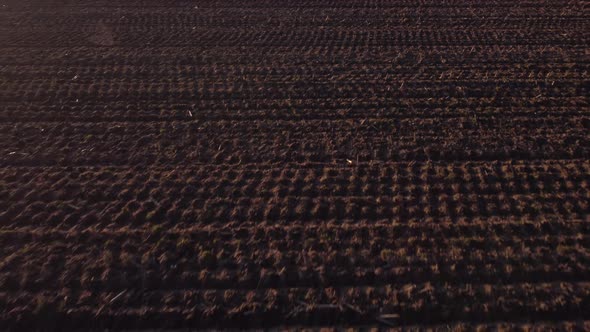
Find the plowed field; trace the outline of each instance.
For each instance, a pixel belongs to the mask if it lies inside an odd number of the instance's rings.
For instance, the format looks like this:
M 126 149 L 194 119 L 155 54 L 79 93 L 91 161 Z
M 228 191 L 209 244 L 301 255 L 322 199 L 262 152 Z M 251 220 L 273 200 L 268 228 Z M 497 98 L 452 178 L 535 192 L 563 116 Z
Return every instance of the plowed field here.
M 76 328 L 227 328 L 359 326 L 459 328 L 590 329 L 590 13 L 587 1 L 554 0 L 292 0 L 137 0 L 0 1 L 0 330 L 70 330 Z

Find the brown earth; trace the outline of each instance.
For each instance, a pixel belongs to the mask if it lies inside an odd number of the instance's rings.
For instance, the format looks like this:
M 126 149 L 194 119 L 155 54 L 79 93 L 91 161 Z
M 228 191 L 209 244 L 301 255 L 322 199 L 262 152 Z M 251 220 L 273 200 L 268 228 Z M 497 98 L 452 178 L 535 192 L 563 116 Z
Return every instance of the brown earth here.
M 376 326 L 469 330 L 473 329 L 590 330 L 590 15 L 586 1 L 352 0 L 47 1 L 7 0 L 0 7 L 0 328 L 15 330 L 67 330 L 71 329 Z

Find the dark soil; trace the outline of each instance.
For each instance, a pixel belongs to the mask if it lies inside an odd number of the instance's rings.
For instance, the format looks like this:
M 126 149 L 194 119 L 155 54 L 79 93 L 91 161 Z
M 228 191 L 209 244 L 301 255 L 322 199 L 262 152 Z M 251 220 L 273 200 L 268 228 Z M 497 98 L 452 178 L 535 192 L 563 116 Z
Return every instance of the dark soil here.
M 590 328 L 590 19 L 586 1 L 354 0 L 43 1 L 9 0 L 0 4 L 0 329 L 21 330 L 224 328 L 363 326 L 450 328 L 586 330 Z

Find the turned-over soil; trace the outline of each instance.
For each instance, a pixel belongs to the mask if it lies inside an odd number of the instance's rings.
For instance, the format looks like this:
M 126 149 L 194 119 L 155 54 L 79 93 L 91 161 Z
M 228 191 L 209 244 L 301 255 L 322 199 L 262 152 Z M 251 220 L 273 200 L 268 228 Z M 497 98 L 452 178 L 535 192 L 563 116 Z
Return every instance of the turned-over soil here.
M 136 0 L 58 1 L 6 0 L 0 7 L 0 329 L 68 330 L 76 328 L 224 328 L 359 326 L 482 328 L 590 329 L 590 16 L 586 1 L 513 0 L 209 0 L 187 1 Z

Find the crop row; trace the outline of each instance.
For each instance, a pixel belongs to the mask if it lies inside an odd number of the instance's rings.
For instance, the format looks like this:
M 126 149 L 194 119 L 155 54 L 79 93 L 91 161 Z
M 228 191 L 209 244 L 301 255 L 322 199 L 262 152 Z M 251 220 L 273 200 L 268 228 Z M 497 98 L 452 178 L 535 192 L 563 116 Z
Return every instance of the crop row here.
M 284 105 L 273 108 L 264 104 L 250 105 L 246 100 L 244 105 L 235 104 L 235 109 L 195 109 L 195 104 L 171 104 L 163 102 L 151 102 L 129 104 L 117 102 L 108 104 L 76 103 L 72 104 L 46 105 L 39 103 L 22 104 L 8 103 L 0 110 L 0 123 L 40 122 L 45 123 L 69 121 L 73 123 L 100 123 L 173 122 L 214 121 L 254 121 L 258 120 L 277 121 L 307 121 L 347 119 L 353 122 L 370 123 L 384 119 L 392 120 L 399 119 L 456 119 L 458 123 L 465 123 L 467 119 L 477 117 L 477 120 L 488 118 L 504 119 L 529 117 L 533 119 L 546 117 L 554 121 L 562 118 L 565 123 L 574 118 L 577 125 L 588 126 L 587 112 L 574 106 L 545 106 L 541 108 L 526 106 L 508 106 L 504 107 L 490 106 L 456 107 L 441 105 L 434 107 L 416 105 L 411 108 L 406 105 L 398 107 L 382 107 L 366 106 L 366 108 L 335 108 L 339 103 L 317 102 L 327 106 L 323 109 L 313 108 L 286 108 L 287 100 L 283 100 Z M 274 100 L 271 104 L 280 105 L 282 101 Z M 247 105 L 254 108 L 238 109 Z
M 217 164 L 270 163 L 279 162 L 352 164 L 365 162 L 432 161 L 491 161 L 498 160 L 587 159 L 590 154 L 590 143 L 586 134 L 589 122 L 587 117 L 573 118 L 567 120 L 544 118 L 533 120 L 529 118 L 479 118 L 475 116 L 460 119 L 411 119 L 360 121 L 319 120 L 309 121 L 222 121 L 155 123 L 73 123 L 69 124 L 37 123 L 2 124 L 0 152 L 5 156 L 1 163 L 5 166 L 98 165 L 137 165 L 178 164 L 189 160 L 193 164 Z
M 36 168 L 30 169 L 4 168 L 1 173 L 4 183 L 3 196 L 10 200 L 35 199 L 51 196 L 50 200 L 62 200 L 70 198 L 86 198 L 84 192 L 92 192 L 92 188 L 99 192 L 103 200 L 117 200 L 124 189 L 127 195 L 139 197 L 141 192 L 156 194 L 155 200 L 168 196 L 189 195 L 195 198 L 231 197 L 232 190 L 246 187 L 255 188 L 256 192 L 248 193 L 246 197 L 284 197 L 291 192 L 295 197 L 304 193 L 295 191 L 309 191 L 311 187 L 324 192 L 319 196 L 376 196 L 380 195 L 394 197 L 398 194 L 422 194 L 440 197 L 471 194 L 484 195 L 541 193 L 555 193 L 562 192 L 580 193 L 588 188 L 588 162 L 565 162 L 547 161 L 527 164 L 512 162 L 474 163 L 410 163 L 345 166 L 292 166 L 274 167 L 270 165 L 236 166 L 200 166 L 156 169 L 144 168 L 102 168 L 94 167 L 72 168 Z
M 512 8 L 524 8 L 530 10 L 537 8 L 550 9 L 558 8 L 563 9 L 575 8 L 580 5 L 580 1 L 556 1 L 544 0 L 540 1 L 528 0 L 519 2 L 518 6 L 508 0 L 495 0 L 476 4 L 467 0 L 446 0 L 442 1 L 430 0 L 397 0 L 393 2 L 386 0 L 327 0 L 323 1 L 307 0 L 294 3 L 287 0 L 250 0 L 246 1 L 234 0 L 227 1 L 209 0 L 201 0 L 198 7 L 203 8 L 304 8 L 371 8 L 375 9 L 400 8 L 408 7 L 413 8 L 419 7 L 432 8 L 451 8 L 455 7 L 472 9 L 483 8 L 488 8 L 492 9 L 501 7 Z M 176 11 L 179 9 L 195 7 L 194 1 L 175 1 L 169 0 L 156 2 L 147 0 L 135 0 L 120 4 L 114 4 L 109 1 L 102 0 L 100 1 L 80 1 L 63 5 L 57 8 L 78 10 L 83 9 L 106 8 L 137 8 L 158 9 L 163 11 L 170 10 Z M 27 8 L 38 6 L 42 9 L 55 10 L 56 6 L 48 5 L 39 0 L 32 0 L 17 6 L 9 6 L 16 9 Z
M 271 27 L 279 27 L 287 25 L 302 27 L 378 28 L 401 29 L 409 27 L 425 27 L 437 26 L 443 29 L 472 28 L 483 27 L 497 29 L 583 29 L 589 26 L 583 17 L 572 11 L 556 18 L 543 11 L 534 12 L 516 9 L 500 8 L 496 10 L 484 9 L 476 9 L 466 13 L 464 9 L 458 8 L 443 10 L 430 9 L 386 10 L 314 10 L 282 10 L 274 9 L 265 11 L 257 10 L 247 11 L 241 8 L 232 10 L 199 11 L 191 13 L 179 12 L 171 15 L 158 12 L 148 12 L 140 13 L 136 10 L 120 10 L 115 14 L 98 10 L 73 16 L 67 12 L 45 12 L 32 15 L 0 15 L 4 20 L 0 23 L 0 27 L 15 26 L 39 26 L 48 27 L 73 25 L 90 27 L 100 24 L 122 27 L 139 26 L 164 26 L 170 28 L 217 28 L 226 26 Z M 359 14 L 367 18 L 362 21 L 358 21 Z M 474 17 L 485 13 L 485 17 Z
M 259 198 L 165 199 L 157 203 L 151 200 L 109 201 L 91 202 L 76 200 L 72 202 L 54 201 L 47 203 L 40 201 L 25 201 L 15 202 L 2 214 L 4 227 L 50 226 L 63 229 L 80 225 L 93 225 L 103 227 L 110 225 L 138 227 L 145 224 L 149 225 L 160 224 L 169 227 L 178 226 L 238 223 L 253 221 L 270 224 L 311 223 L 326 222 L 337 223 L 370 220 L 392 220 L 404 222 L 411 220 L 423 219 L 427 221 L 463 220 L 478 216 L 485 217 L 497 216 L 510 217 L 536 217 L 540 215 L 583 218 L 588 215 L 590 201 L 587 190 L 577 194 L 540 194 L 487 196 L 481 195 L 460 196 L 454 199 L 442 197 L 440 201 L 432 196 L 399 196 L 390 200 L 386 197 L 344 197 L 322 198 L 297 197 L 291 196 L 271 199 Z M 92 191 L 87 196 L 100 198 L 100 193 Z M 84 204 L 85 208 L 81 210 L 78 204 Z M 250 192 L 255 192 L 256 188 L 251 188 Z M 146 192 L 143 197 L 150 197 Z
M 279 64 L 269 65 L 240 64 L 224 66 L 216 65 L 154 65 L 147 67 L 143 65 L 118 65 L 86 66 L 74 65 L 66 67 L 62 65 L 7 65 L 0 69 L 0 81 L 9 80 L 17 85 L 19 81 L 28 80 L 39 82 L 49 79 L 55 79 L 58 83 L 68 79 L 72 83 L 83 83 L 90 84 L 94 81 L 119 80 L 133 81 L 139 79 L 152 80 L 156 77 L 182 82 L 191 78 L 204 82 L 210 81 L 223 82 L 243 81 L 258 82 L 264 81 L 269 83 L 306 81 L 311 82 L 331 82 L 338 83 L 362 81 L 373 82 L 405 82 L 409 84 L 427 79 L 433 82 L 444 81 L 450 82 L 483 80 L 490 81 L 549 81 L 557 83 L 564 81 L 576 81 L 584 79 L 583 70 L 590 68 L 590 65 L 569 63 L 557 64 L 545 64 L 527 63 L 479 65 L 429 65 L 423 64 L 411 66 L 376 64 L 336 64 L 298 65 Z
M 236 30 L 231 28 L 198 30 L 191 27 L 169 29 L 153 27 L 145 27 L 135 30 L 105 27 L 96 27 L 75 29 L 61 26 L 57 28 L 45 27 L 10 28 L 10 34 L 0 31 L 0 43 L 11 47 L 42 46 L 60 46 L 64 47 L 79 46 L 130 46 L 153 45 L 181 47 L 195 45 L 211 47 L 244 46 L 271 46 L 275 47 L 286 46 L 338 46 L 375 47 L 388 45 L 407 46 L 425 45 L 429 46 L 458 45 L 540 45 L 583 46 L 589 36 L 583 31 L 573 29 L 567 33 L 557 33 L 560 29 L 536 31 L 532 30 L 515 30 L 499 31 L 495 29 L 467 31 L 463 29 L 451 30 L 427 30 L 423 29 L 403 30 L 397 29 L 393 30 L 353 29 L 345 30 L 333 28 L 317 29 L 312 28 L 302 29 L 289 28 L 261 29 L 257 30 L 249 29 Z
M 240 326 L 270 326 L 280 324 L 361 324 L 374 323 L 377 319 L 393 321 L 389 324 L 431 324 L 455 321 L 484 322 L 503 320 L 558 320 L 583 318 L 590 309 L 590 286 L 586 283 L 558 283 L 495 285 L 484 284 L 436 287 L 429 283 L 391 287 L 335 288 L 272 289 L 264 291 L 216 290 L 199 291 L 189 289 L 171 292 L 161 291 L 130 291 L 122 293 L 109 293 L 76 292 L 66 288 L 57 293 L 51 292 L 0 292 L 0 301 L 7 310 L 1 317 L 4 326 L 34 327 L 55 325 L 60 326 L 93 327 L 100 326 L 100 322 L 121 328 L 171 327 Z
M 349 81 L 312 81 L 308 82 L 297 80 L 282 82 L 273 81 L 263 82 L 254 82 L 238 79 L 231 81 L 210 81 L 203 79 L 189 79 L 165 78 L 145 80 L 139 79 L 110 79 L 93 82 L 87 80 L 79 82 L 63 78 L 54 80 L 43 79 L 35 80 L 6 80 L 0 83 L 3 90 L 0 95 L 5 101 L 27 100 L 31 101 L 48 100 L 56 101 L 66 100 L 83 102 L 101 100 L 127 100 L 131 102 L 154 99 L 167 99 L 182 102 L 198 99 L 225 100 L 258 99 L 299 99 L 303 98 L 314 99 L 352 99 L 373 96 L 377 98 L 440 98 L 444 97 L 457 98 L 530 98 L 543 97 L 556 98 L 585 96 L 589 92 L 582 80 L 508 80 L 496 79 L 488 81 L 472 80 L 420 80 L 379 82 L 371 78 Z
M 344 168 L 332 167 L 319 168 L 250 170 L 228 165 L 229 170 L 201 167 L 145 173 L 142 169 L 129 168 L 125 171 L 97 171 L 85 168 L 76 171 L 43 173 L 37 167 L 25 174 L 17 169 L 3 175 L 6 185 L 0 194 L 5 199 L 4 226 L 51 225 L 55 227 L 70 227 L 76 224 L 104 226 L 112 222 L 118 225 L 143 225 L 147 224 L 196 225 L 254 221 L 280 224 L 342 221 L 347 219 L 376 221 L 389 219 L 407 221 L 416 219 L 455 220 L 474 217 L 559 215 L 583 217 L 589 213 L 588 164 L 573 162 L 569 166 L 549 163 L 536 166 L 503 164 L 460 166 L 423 164 L 402 168 L 403 164 L 385 166 Z
M 484 221 L 458 225 L 428 223 L 337 226 L 238 227 L 207 230 L 196 227 L 170 231 L 158 225 L 140 232 L 139 227 L 127 232 L 123 226 L 113 231 L 40 231 L 3 231 L 0 240 L 6 253 L 0 265 L 0 278 L 3 289 L 58 289 L 62 287 L 121 290 L 140 284 L 149 289 L 203 288 L 208 289 L 244 289 L 328 286 L 334 287 L 429 282 L 459 284 L 467 282 L 507 283 L 586 280 L 590 275 L 590 230 L 586 222 L 573 220 L 566 222 L 548 220 L 544 221 L 514 221 L 498 223 Z
M 219 47 L 215 48 L 196 45 L 181 47 L 157 47 L 146 45 L 140 49 L 132 47 L 104 47 L 88 46 L 40 48 L 24 47 L 3 47 L 3 51 L 0 55 L 1 64 L 69 65 L 88 66 L 138 64 L 147 66 L 169 64 L 203 66 L 214 64 L 222 65 L 239 64 L 253 64 L 261 66 L 276 66 L 280 64 L 300 65 L 329 63 L 334 64 L 386 64 L 390 66 L 401 65 L 431 64 L 450 65 L 487 65 L 498 64 L 511 65 L 523 63 L 543 64 L 548 63 L 588 63 L 583 48 L 569 46 L 525 45 L 509 45 L 433 46 L 423 45 L 413 46 L 390 44 L 377 47 L 335 47 L 306 45 L 286 47 L 265 47 L 259 46 Z

